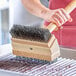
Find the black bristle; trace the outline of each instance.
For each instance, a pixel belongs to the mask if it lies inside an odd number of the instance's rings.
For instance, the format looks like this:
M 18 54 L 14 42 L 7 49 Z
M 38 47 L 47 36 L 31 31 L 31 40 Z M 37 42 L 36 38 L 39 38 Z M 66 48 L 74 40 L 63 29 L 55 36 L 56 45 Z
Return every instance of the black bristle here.
M 51 36 L 51 35 L 48 29 L 45 29 L 37 27 L 33 26 L 35 27 L 28 26 L 18 25 L 14 25 L 11 30 L 10 32 L 12 36 L 12 37 L 16 38 L 27 39 L 37 41 L 48 42 L 48 41 Z
M 17 57 L 13 60 L 19 61 L 23 61 L 31 64 L 43 64 L 41 65 L 47 64 L 51 64 L 57 61 L 57 59 L 54 59 L 56 60 L 49 62 L 51 61 L 37 59 L 33 58 L 24 57 L 20 56 L 15 56 Z

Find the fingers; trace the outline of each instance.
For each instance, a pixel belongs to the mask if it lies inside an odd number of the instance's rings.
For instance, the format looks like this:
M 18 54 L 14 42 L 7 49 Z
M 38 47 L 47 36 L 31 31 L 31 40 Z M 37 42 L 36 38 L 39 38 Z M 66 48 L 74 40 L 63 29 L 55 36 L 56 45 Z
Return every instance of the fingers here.
M 62 8 L 60 9 L 63 15 L 63 17 L 64 15 L 66 19 L 70 22 L 72 22 L 72 19 L 70 15 L 66 13 L 64 9 Z
M 58 27 L 60 27 L 64 21 L 63 20 L 61 16 L 57 13 L 55 14 L 51 17 L 55 20 L 52 21 L 56 23 Z
M 72 17 L 71 19 L 70 15 L 67 14 L 65 10 L 61 8 L 62 9 L 57 9 L 53 16 L 52 15 L 53 21 L 54 22 L 55 22 L 57 26 L 57 27 L 61 27 L 62 30 L 61 24 L 62 26 L 65 22 L 69 21 L 70 23 L 72 21 Z
M 54 10 L 50 10 L 43 16 L 44 20 L 45 20 L 50 23 L 52 22 L 52 23 L 56 24 L 58 29 L 62 29 L 63 28 L 62 25 L 68 21 L 71 22 L 72 20 L 72 19 L 69 14 L 67 14 L 65 10 L 62 8 Z M 57 30 L 57 29 L 56 28 L 56 30 Z

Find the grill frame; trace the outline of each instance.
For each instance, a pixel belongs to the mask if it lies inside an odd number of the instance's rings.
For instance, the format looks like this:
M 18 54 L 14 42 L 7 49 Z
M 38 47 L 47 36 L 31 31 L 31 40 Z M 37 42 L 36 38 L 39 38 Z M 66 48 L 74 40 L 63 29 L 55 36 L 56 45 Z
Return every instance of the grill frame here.
M 76 59 L 76 57 L 73 57 L 76 56 L 76 51 L 74 51 L 75 49 L 61 48 L 61 55 L 62 57 L 58 58 L 58 61 L 54 63 L 49 65 L 54 65 L 54 64 L 59 65 L 57 64 L 60 58 L 61 58 L 61 60 L 66 60 L 67 63 L 67 60 L 69 60 L 69 61 L 75 61 L 76 62 L 76 60 L 73 60 Z M 5 75 L 2 75 L 2 76 L 6 76 L 6 74 L 9 74 L 9 76 L 14 76 L 15 75 L 15 76 L 34 76 L 34 75 L 31 75 L 31 74 L 25 74 L 25 73 L 16 72 L 16 71 L 2 70 L 2 69 L 0 69 L 0 73 L 5 73 Z M 0 61 L 4 60 L 5 58 L 6 60 L 11 59 L 12 57 L 16 57 L 10 53 L 9 53 L 5 55 L 0 57 Z M 66 72 L 65 75 L 62 75 L 62 76 L 68 76 L 69 75 L 69 76 L 75 76 L 76 75 L 76 72 L 74 70 L 76 70 L 76 69 L 73 69 L 74 72 L 68 74 Z M 6 48 L 11 48 L 7 45 L 8 47 L 4 48 L 5 46 L 3 48 L 7 50 L 10 50 L 10 49 L 6 49 Z M 53 75 L 54 74 L 49 72 L 48 74 L 50 74 Z M 70 57 L 69 54 L 74 54 Z M 35 76 L 39 76 L 39 74 L 37 74 Z M 74 67 L 76 66 L 76 63 L 75 63 L 75 66 Z M 42 65 L 40 68 L 43 67 Z M 71 59 L 68 59 L 68 58 L 71 58 Z M 45 75 L 42 75 L 42 76 L 45 76 Z M 37 70 L 36 68 L 35 70 Z M 46 66 L 49 67 L 49 66 Z M 54 72 L 57 73 L 57 72 Z M 64 56 L 64 55 L 66 55 Z M 64 57 L 62 58 L 62 57 Z M 75 58 L 73 59 L 73 58 Z M 74 73 L 72 74 L 72 73 Z M 73 75 L 73 74 L 75 74 Z M 3 50 L 3 49 L 2 49 Z M 63 51 L 64 51 L 64 52 Z M 71 59 L 72 59 L 72 60 Z M 69 63 L 70 64 L 70 63 Z M 45 66 L 45 65 L 44 65 Z M 54 66 L 53 66 L 54 67 Z M 38 69 L 39 69 L 39 68 Z M 70 71 L 71 71 L 71 70 Z M 8 75 L 7 76 L 8 76 Z M 57 75 L 56 75 L 57 76 Z M 59 75 L 58 76 L 59 76 Z

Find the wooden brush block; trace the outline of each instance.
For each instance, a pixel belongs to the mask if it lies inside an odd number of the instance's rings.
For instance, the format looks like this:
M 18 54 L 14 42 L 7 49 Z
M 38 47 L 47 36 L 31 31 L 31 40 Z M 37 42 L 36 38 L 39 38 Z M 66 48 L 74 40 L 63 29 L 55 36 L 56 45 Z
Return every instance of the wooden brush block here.
M 55 59 L 60 56 L 60 50 L 58 45 L 57 40 L 53 34 L 48 43 L 35 41 L 26 40 L 22 39 L 12 38 L 12 49 L 13 47 L 12 51 L 13 49 L 13 54 L 19 56 L 21 56 L 33 58 L 37 58 L 38 59 L 51 61 Z

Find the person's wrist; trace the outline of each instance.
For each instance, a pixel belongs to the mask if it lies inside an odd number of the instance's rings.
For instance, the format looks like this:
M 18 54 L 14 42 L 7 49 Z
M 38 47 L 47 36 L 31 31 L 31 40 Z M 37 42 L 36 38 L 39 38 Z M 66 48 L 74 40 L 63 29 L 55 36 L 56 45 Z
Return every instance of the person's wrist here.
M 51 11 L 48 7 L 47 9 L 43 9 L 41 12 L 41 18 L 47 21 L 48 21 L 48 16 L 49 12 L 52 12 Z M 50 14 L 51 14 L 52 13 L 50 13 Z

